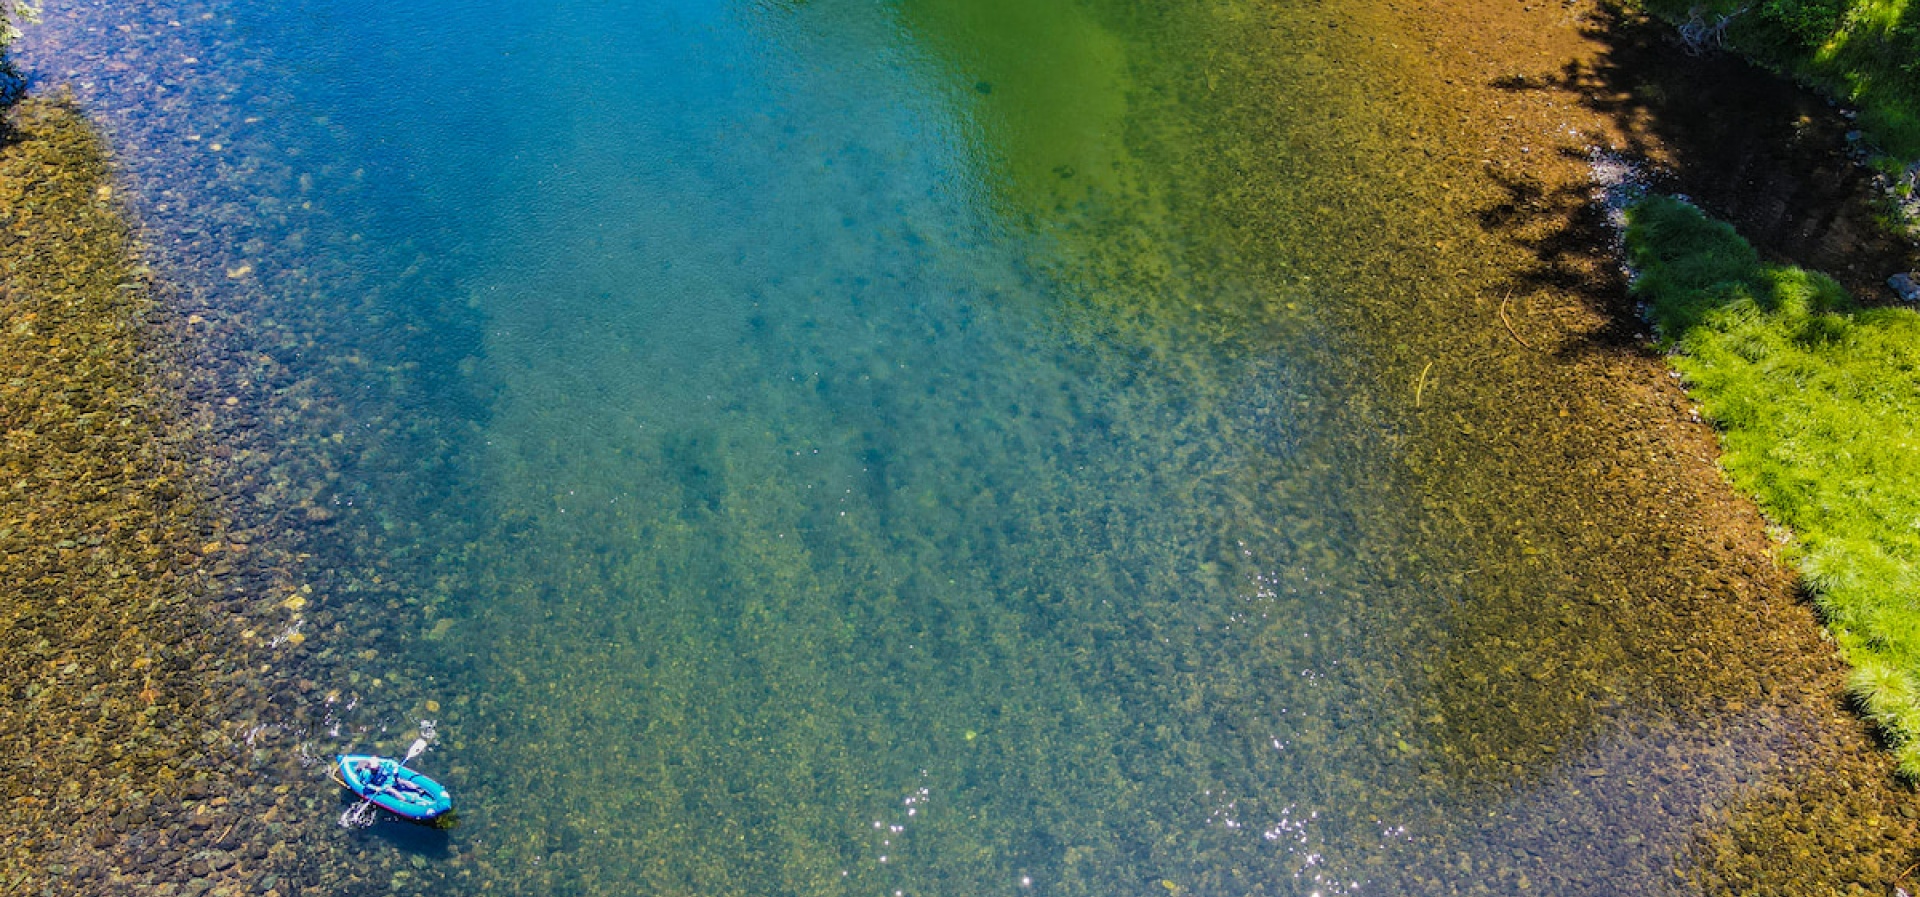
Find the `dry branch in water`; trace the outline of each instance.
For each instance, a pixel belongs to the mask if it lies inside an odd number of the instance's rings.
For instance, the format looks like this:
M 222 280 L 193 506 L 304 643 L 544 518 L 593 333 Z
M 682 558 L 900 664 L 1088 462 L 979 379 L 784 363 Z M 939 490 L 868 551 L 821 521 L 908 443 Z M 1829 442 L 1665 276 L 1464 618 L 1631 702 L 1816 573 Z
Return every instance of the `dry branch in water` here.
M 1728 13 L 1716 16 L 1710 24 L 1703 6 L 1695 5 L 1689 10 L 1687 22 L 1679 26 L 1679 35 L 1688 52 L 1693 55 L 1700 55 L 1710 48 L 1724 47 L 1725 33 L 1733 20 L 1748 11 L 1748 7 L 1742 6 Z

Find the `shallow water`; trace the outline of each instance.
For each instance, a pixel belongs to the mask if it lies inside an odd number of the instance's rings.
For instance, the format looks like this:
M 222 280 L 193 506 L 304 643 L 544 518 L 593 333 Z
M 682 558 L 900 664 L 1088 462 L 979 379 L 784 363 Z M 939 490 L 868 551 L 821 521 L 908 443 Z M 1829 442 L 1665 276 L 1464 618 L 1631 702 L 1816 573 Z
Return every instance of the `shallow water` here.
M 1682 887 L 1697 829 L 1807 724 L 1763 706 L 1696 713 L 1679 665 L 1640 640 L 1674 620 L 1621 621 L 1649 585 L 1614 554 L 1620 514 L 1559 483 L 1562 467 L 1610 478 L 1634 446 L 1601 446 L 1506 389 L 1525 370 L 1494 329 L 1464 330 L 1473 232 L 1409 187 L 1452 170 L 1394 85 L 1403 52 L 1338 7 L 1032 2 L 529 4 L 436 0 L 399 9 L 341 0 L 271 5 L 51 4 L 27 59 L 42 82 L 69 81 L 109 125 L 163 270 L 205 321 L 219 389 L 245 393 L 263 453 L 254 514 L 296 506 L 319 559 L 299 571 L 315 609 L 291 623 L 328 674 L 323 726 L 299 729 L 286 754 L 405 749 L 426 717 L 438 735 L 422 766 L 456 789 L 463 825 L 414 863 L 389 842 L 313 824 L 302 837 L 368 850 L 395 869 L 317 886 L 555 894 L 1082 894 L 1490 892 L 1624 893 Z

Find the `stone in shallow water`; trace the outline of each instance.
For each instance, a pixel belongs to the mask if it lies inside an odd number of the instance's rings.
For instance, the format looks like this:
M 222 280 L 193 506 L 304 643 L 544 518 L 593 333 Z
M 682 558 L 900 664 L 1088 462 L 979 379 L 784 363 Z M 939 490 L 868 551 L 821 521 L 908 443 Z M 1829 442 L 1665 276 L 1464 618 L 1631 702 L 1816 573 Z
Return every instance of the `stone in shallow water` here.
M 1904 302 L 1920 302 L 1920 271 L 1894 274 L 1887 281 L 1888 286 L 1894 290 Z

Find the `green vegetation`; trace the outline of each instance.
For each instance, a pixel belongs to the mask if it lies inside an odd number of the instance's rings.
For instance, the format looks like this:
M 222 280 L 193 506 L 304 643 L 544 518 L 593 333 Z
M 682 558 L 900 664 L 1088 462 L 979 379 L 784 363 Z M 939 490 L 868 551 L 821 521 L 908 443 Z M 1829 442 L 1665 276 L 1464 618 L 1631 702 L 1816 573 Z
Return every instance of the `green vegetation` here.
M 0 0 L 0 104 L 10 104 L 16 101 L 24 90 L 25 82 L 6 54 L 13 41 L 22 36 L 19 25 L 37 20 L 38 8 L 26 0 Z
M 1908 0 L 1674 0 L 1642 0 L 1647 10 L 1677 23 L 1697 42 L 1725 42 L 1765 63 L 1811 82 L 1860 107 L 1860 127 L 1884 152 L 1900 160 L 1920 159 L 1920 3 Z
M 1641 273 L 1633 289 L 1646 301 L 1695 397 L 1722 432 L 1723 464 L 1733 481 L 1794 534 L 1789 549 L 1854 670 L 1850 685 L 1869 713 L 1888 732 L 1904 774 L 1920 779 L 1920 441 L 1912 422 L 1920 418 L 1920 315 L 1903 308 L 1860 308 L 1833 279 L 1796 268 L 1767 265 L 1733 229 L 1676 200 L 1654 196 L 1631 211 L 1627 241 L 1631 260 Z
M 18 27 L 21 23 L 32 22 L 37 18 L 38 8 L 25 0 L 0 0 L 0 50 L 4 50 L 14 40 L 22 35 Z
M 1128 160 L 1121 142 L 1127 117 L 1128 59 L 1125 44 L 1080 3 L 1021 0 L 910 0 L 898 6 L 901 20 L 954 71 L 956 84 L 966 84 L 981 131 L 982 149 L 1002 167 L 1000 197 L 1044 218 L 1053 214 L 1055 204 L 1073 204 L 1095 189 L 1111 195 L 1125 189 L 1119 180 Z

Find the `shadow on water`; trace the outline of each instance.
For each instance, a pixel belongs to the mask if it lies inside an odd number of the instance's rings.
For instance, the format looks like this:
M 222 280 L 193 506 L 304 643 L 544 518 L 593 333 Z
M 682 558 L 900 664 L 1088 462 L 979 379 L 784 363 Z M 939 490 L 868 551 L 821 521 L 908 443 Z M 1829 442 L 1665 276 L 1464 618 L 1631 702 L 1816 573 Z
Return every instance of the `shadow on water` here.
M 386 818 L 365 830 L 361 838 L 378 841 L 406 855 L 423 857 L 430 860 L 443 860 L 453 857 L 451 834 L 448 830 L 433 826 L 414 823 L 395 818 Z
M 1530 265 L 1509 273 L 1511 293 L 1522 295 L 1540 291 L 1580 297 L 1604 313 L 1606 325 L 1585 335 L 1584 345 L 1565 348 L 1562 353 L 1594 348 L 1615 352 L 1644 352 L 1644 329 L 1626 295 L 1626 281 L 1608 249 L 1615 235 L 1607 210 L 1594 202 L 1592 186 L 1578 183 L 1556 188 L 1523 174 L 1491 170 L 1487 175 L 1500 192 L 1500 200 L 1475 212 L 1476 221 L 1489 232 L 1502 235 L 1525 247 L 1533 257 Z M 1572 150 L 1561 150 L 1569 160 L 1585 163 L 1588 157 Z

